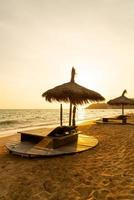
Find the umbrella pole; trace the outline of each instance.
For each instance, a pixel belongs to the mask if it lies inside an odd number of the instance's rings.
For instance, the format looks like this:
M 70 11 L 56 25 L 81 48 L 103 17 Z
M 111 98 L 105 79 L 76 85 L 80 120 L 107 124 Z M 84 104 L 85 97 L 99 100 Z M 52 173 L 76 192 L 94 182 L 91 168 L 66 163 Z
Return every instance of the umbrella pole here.
M 60 126 L 62 126 L 62 115 L 63 117 L 62 113 L 63 109 L 62 108 L 62 104 L 60 104 Z
M 69 118 L 69 126 L 71 126 L 71 122 L 72 114 L 72 103 L 70 101 L 70 105 Z
M 124 115 L 124 104 L 122 104 L 122 115 Z
M 76 123 L 75 122 L 76 109 L 76 108 L 75 104 L 73 108 L 73 113 L 72 126 L 75 126 Z

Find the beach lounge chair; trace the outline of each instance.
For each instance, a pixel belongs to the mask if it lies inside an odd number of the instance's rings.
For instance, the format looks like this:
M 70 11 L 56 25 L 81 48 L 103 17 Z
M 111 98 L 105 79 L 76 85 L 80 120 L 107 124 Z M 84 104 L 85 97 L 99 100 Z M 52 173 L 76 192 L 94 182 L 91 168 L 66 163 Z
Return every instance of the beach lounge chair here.
M 65 144 L 76 142 L 78 137 L 78 134 L 76 130 L 76 126 L 59 126 L 57 127 L 46 134 L 45 135 L 41 134 L 34 134 L 33 131 L 20 132 L 21 136 L 21 141 L 24 142 L 28 141 L 36 144 L 41 142 L 42 143 L 41 141 L 44 140 L 44 146 L 54 148 L 54 149 L 59 147 L 62 146 L 67 145 Z M 40 132 L 38 131 L 37 131 L 38 133 Z
M 127 122 L 127 116 L 125 115 L 120 115 L 116 117 L 106 117 L 102 119 L 103 123 L 108 123 L 108 122 L 116 120 L 117 122 L 117 120 L 121 120 L 122 122 L 122 124 L 126 124 Z

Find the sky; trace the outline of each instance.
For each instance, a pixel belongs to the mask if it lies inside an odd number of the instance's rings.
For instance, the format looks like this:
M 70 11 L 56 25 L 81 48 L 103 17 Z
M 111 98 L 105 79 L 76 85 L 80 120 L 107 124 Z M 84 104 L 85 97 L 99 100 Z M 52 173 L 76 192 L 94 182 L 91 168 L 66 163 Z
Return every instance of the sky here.
M 125 88 L 127 91 L 127 97 L 134 98 L 134 37 L 134 0 L 0 0 L 0 109 L 25 108 L 59 108 L 59 103 L 48 103 L 41 96 L 45 91 L 63 83 L 70 81 L 70 75 L 72 66 L 74 66 L 77 74 L 75 79 L 78 84 L 100 93 L 107 100 L 121 95 Z

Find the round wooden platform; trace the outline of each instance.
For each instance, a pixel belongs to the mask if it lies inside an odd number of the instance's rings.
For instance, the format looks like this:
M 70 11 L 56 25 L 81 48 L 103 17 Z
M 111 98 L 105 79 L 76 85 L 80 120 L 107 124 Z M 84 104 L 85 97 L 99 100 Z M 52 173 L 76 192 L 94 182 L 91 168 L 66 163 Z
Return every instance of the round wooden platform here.
M 71 154 L 81 152 L 90 149 L 94 147 L 98 144 L 98 140 L 94 137 L 93 136 L 89 136 L 82 134 L 78 134 L 78 138 L 77 142 L 71 143 L 65 145 L 55 149 L 49 148 L 45 148 L 42 146 L 39 147 L 39 146 L 33 143 L 29 142 L 14 142 L 6 144 L 7 149 L 13 154 L 19 155 L 23 157 L 46 157 L 62 155 Z

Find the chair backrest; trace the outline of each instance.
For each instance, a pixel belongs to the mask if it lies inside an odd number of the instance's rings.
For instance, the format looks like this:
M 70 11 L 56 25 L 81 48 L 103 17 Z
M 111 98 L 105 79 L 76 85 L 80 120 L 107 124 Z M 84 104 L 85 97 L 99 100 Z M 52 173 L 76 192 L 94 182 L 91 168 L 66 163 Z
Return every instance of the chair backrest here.
M 47 135 L 50 136 L 54 136 L 52 137 L 57 136 L 61 136 L 65 135 L 66 132 L 68 132 L 68 134 L 72 132 L 76 131 L 76 126 L 59 126 L 57 127 Z

